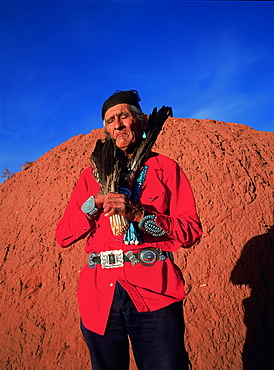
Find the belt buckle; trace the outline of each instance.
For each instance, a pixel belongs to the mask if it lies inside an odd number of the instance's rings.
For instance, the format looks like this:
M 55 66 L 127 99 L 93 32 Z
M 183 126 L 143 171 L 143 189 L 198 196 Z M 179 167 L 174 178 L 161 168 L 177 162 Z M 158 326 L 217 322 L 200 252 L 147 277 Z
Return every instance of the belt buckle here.
M 123 250 L 121 249 L 119 250 L 115 250 L 105 251 L 100 253 L 101 263 L 102 268 L 114 268 L 123 267 L 124 265 Z

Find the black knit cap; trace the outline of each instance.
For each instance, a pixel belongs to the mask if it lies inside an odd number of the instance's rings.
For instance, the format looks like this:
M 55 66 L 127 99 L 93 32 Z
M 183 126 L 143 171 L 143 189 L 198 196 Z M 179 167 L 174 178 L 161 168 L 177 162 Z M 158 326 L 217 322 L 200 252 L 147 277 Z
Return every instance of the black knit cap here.
M 139 102 L 141 99 L 137 90 L 133 90 L 125 91 L 117 90 L 103 103 L 102 110 L 102 119 L 104 119 L 105 114 L 108 109 L 118 104 L 123 104 L 123 103 L 135 106 L 141 110 L 141 108 L 139 104 Z

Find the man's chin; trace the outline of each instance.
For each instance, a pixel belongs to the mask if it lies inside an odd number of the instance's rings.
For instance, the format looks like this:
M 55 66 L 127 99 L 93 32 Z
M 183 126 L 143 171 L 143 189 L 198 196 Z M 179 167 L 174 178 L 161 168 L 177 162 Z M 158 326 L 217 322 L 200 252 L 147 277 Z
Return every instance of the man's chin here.
M 129 143 L 125 140 L 122 138 L 118 137 L 115 142 L 117 147 L 122 150 L 126 150 L 129 145 Z

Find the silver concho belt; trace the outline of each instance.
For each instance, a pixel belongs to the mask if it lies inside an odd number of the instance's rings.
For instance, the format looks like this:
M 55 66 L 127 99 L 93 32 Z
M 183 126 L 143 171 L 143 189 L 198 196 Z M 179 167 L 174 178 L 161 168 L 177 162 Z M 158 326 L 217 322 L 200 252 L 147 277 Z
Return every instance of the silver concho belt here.
M 129 251 L 124 254 L 122 249 L 118 250 L 112 250 L 104 251 L 98 254 L 96 253 L 91 253 L 88 258 L 88 264 L 90 268 L 94 268 L 97 264 L 101 264 L 102 268 L 105 269 L 123 267 L 125 262 L 130 262 L 132 266 L 137 265 L 135 264 L 140 263 L 145 266 L 152 266 L 158 261 L 162 261 L 169 258 L 173 261 L 173 256 L 171 252 L 161 251 L 160 249 L 152 248 L 143 248 L 137 253 L 133 253 L 133 251 Z

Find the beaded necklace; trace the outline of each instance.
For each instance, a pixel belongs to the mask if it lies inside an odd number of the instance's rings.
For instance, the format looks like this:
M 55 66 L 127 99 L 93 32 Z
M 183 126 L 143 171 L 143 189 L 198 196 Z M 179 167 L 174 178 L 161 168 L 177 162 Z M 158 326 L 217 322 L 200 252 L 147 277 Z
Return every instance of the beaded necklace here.
M 119 188 L 119 192 L 123 193 L 130 197 L 136 204 L 138 201 L 140 196 L 140 192 L 146 177 L 148 167 L 149 166 L 145 165 L 144 166 L 138 175 L 135 184 L 132 189 L 132 193 L 129 189 L 123 188 Z M 143 240 L 141 235 L 138 229 L 137 222 L 128 221 L 129 223 L 129 227 L 127 232 L 124 236 L 124 243 L 128 245 L 129 244 L 136 244 L 134 245 L 142 244 Z

